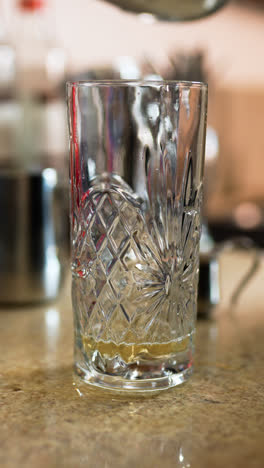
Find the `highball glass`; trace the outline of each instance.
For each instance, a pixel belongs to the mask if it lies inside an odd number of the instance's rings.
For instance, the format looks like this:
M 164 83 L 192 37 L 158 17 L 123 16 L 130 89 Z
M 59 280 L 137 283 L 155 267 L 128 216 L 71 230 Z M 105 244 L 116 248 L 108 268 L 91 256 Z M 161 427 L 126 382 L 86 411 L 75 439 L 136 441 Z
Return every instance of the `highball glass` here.
M 201 208 L 207 102 L 207 85 L 200 83 L 165 81 L 92 81 L 68 83 L 67 88 L 70 137 L 71 230 L 72 252 L 72 298 L 74 314 L 75 346 L 75 368 L 85 382 L 111 389 L 136 391 L 159 390 L 180 384 L 191 375 L 193 360 L 193 341 L 195 328 L 199 263 L 199 244 L 201 229 Z

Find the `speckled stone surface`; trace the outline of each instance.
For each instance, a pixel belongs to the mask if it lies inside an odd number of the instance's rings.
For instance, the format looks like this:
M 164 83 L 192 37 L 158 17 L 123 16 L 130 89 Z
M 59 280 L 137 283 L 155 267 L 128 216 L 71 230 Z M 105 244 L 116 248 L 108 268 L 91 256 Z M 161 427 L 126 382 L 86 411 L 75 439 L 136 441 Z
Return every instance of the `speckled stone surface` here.
M 251 468 L 264 467 L 264 380 L 263 376 L 264 348 L 264 315 L 262 306 L 264 295 L 257 286 L 258 298 L 253 290 L 255 303 L 249 308 L 250 299 L 244 300 L 231 316 L 229 310 L 219 309 L 213 320 L 199 323 L 197 328 L 195 372 L 189 383 L 151 397 L 133 396 L 121 396 L 92 388 L 75 381 L 72 371 L 72 315 L 68 287 L 58 303 L 39 307 L 13 309 L 1 308 L 0 316 L 0 468 L 51 468 L 56 467 L 141 468 L 170 467 L 193 468 Z

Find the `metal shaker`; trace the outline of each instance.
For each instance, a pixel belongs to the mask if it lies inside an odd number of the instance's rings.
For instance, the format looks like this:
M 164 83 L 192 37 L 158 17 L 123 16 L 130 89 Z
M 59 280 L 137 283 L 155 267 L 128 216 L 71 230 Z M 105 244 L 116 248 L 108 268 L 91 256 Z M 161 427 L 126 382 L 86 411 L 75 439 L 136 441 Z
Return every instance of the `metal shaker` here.
M 35 303 L 55 299 L 59 292 L 64 280 L 69 250 L 69 243 L 67 191 L 58 179 L 58 173 L 54 168 L 35 169 L 0 167 L 0 288 L 0 303 L 14 304 Z

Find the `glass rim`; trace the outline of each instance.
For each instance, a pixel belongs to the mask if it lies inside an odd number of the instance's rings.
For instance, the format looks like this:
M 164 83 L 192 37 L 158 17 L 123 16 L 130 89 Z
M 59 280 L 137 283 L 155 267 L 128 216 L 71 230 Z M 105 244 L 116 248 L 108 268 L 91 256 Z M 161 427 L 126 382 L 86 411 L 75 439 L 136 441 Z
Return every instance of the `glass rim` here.
M 195 81 L 175 80 L 164 80 L 160 79 L 154 80 L 146 79 L 148 80 L 140 79 L 142 80 L 132 79 L 106 79 L 104 80 L 93 79 L 87 80 L 67 81 L 65 85 L 69 88 L 76 87 L 114 87 L 137 86 L 141 87 L 146 86 L 177 86 L 191 88 L 206 89 L 208 88 L 208 84 L 204 82 Z

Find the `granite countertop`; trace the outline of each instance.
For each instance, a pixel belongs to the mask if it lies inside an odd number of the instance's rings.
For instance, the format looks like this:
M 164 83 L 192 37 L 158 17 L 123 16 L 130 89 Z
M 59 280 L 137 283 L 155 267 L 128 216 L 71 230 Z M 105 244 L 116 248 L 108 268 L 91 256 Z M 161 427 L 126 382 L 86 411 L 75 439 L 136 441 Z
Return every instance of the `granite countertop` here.
M 264 389 L 263 366 L 264 358 L 263 269 L 257 282 L 251 285 L 250 294 L 243 297 L 240 306 L 235 309 L 219 308 L 212 320 L 199 322 L 197 328 L 195 374 L 186 384 L 151 397 L 120 395 L 78 384 L 72 372 L 72 315 L 68 285 L 57 303 L 43 306 L 14 309 L 2 307 L 0 311 L 0 407 L 0 468 L 88 467 L 105 468 L 132 467 L 231 468 L 264 467 Z M 232 275 L 232 268 L 227 268 L 224 280 L 227 286 Z

